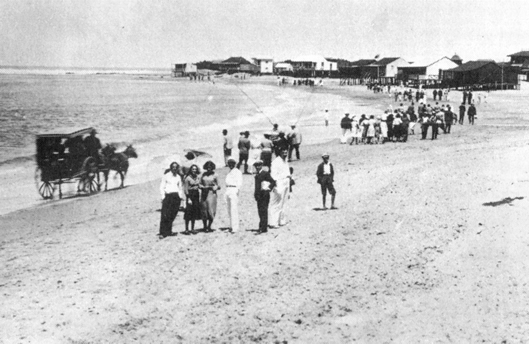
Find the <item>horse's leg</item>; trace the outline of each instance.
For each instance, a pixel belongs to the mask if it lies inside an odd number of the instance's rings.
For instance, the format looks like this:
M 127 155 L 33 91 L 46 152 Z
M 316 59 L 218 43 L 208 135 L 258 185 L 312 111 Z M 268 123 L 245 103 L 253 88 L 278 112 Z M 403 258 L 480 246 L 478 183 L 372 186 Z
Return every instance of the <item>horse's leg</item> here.
M 109 169 L 108 169 L 104 171 L 105 183 L 105 191 L 109 190 L 108 189 L 108 181 Z
M 121 180 L 121 184 L 120 188 L 123 188 L 124 187 L 124 183 L 125 175 L 126 172 L 120 170 L 119 172 L 120 174 Z

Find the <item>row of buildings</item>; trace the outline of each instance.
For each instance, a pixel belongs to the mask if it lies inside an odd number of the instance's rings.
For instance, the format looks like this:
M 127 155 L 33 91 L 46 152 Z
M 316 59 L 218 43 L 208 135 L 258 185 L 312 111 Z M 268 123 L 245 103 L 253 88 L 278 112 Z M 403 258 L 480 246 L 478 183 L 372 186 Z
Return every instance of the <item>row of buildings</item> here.
M 492 60 L 463 61 L 457 54 L 450 58 L 443 57 L 434 61 L 421 61 L 410 62 L 400 57 L 388 57 L 368 59 L 362 59 L 354 61 L 316 56 L 308 56 L 277 62 L 268 57 L 249 58 L 239 57 L 231 57 L 225 60 L 211 61 L 203 61 L 195 64 L 187 63 L 174 65 L 173 76 L 180 76 L 196 74 L 201 70 L 207 70 L 211 73 L 231 73 L 244 72 L 254 74 L 266 74 L 289 75 L 299 77 L 332 77 L 352 79 L 364 82 L 376 82 L 384 84 L 393 84 L 403 82 L 413 84 L 442 84 L 449 87 L 462 87 L 476 85 L 518 84 L 522 80 L 526 80 L 529 73 L 529 51 L 521 51 L 510 55 L 510 62 L 504 63 L 498 63 Z

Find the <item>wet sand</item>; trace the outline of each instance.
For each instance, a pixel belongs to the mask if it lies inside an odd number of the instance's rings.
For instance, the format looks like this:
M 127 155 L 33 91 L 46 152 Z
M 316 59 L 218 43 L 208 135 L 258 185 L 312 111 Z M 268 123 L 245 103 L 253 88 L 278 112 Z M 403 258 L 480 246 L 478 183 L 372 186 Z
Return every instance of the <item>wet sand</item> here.
M 220 199 L 214 232 L 157 239 L 160 205 L 157 180 L 129 186 L 124 189 L 64 201 L 42 202 L 38 206 L 1 216 L 0 258 L 4 267 L 0 276 L 0 338 L 6 343 L 249 343 L 325 343 L 522 342 L 529 336 L 527 284 L 529 273 L 528 257 L 529 189 L 528 135 L 523 123 L 527 101 L 522 92 L 491 93 L 486 104 L 479 104 L 476 126 L 452 126 L 452 134 L 440 134 L 438 141 L 420 141 L 418 135 L 411 136 L 409 142 L 367 146 L 340 145 L 337 138 L 310 145 L 311 135 L 324 135 L 330 128 L 306 125 L 303 133 L 308 142 L 301 147 L 302 160 L 292 162 L 296 184 L 287 206 L 288 225 L 264 235 L 255 235 L 258 219 L 253 193 L 253 176 L 245 176 L 240 202 L 242 233 L 231 235 L 220 229 L 227 225 L 225 203 Z M 315 174 L 322 152 L 328 152 L 335 167 L 338 210 L 321 211 L 321 197 Z M 377 113 L 391 102 L 359 88 L 328 87 L 324 92 L 346 100 L 350 94 L 369 113 Z M 506 105 L 517 121 L 500 117 Z M 183 231 L 182 213 L 178 215 L 173 229 Z M 222 181 L 227 170 L 218 169 Z M 329 106 L 315 103 L 314 108 Z

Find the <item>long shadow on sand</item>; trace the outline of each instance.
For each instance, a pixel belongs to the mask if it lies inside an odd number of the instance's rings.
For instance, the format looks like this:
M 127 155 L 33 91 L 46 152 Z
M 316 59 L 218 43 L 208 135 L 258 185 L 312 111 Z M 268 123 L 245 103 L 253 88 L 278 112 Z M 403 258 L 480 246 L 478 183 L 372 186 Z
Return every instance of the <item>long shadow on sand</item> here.
M 511 203 L 515 200 L 521 200 L 525 198 L 523 197 L 518 197 L 512 198 L 508 197 L 499 201 L 493 202 L 483 203 L 483 206 L 490 206 L 494 207 L 506 204 L 513 206 L 512 205 Z

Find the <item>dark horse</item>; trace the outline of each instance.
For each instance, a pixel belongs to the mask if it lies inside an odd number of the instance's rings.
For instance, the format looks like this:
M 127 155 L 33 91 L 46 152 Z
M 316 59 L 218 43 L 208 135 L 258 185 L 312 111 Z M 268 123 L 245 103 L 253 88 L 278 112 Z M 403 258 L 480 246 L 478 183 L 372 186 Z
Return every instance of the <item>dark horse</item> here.
M 103 168 L 101 169 L 104 174 L 105 178 L 105 190 L 107 190 L 108 177 L 110 170 L 116 171 L 116 174 L 119 174 L 121 178 L 121 183 L 120 188 L 124 188 L 124 180 L 129 167 L 128 158 L 137 158 L 138 156 L 135 150 L 132 145 L 128 145 L 123 152 L 116 152 L 116 148 L 111 145 L 106 145 L 102 150 L 102 156 Z

